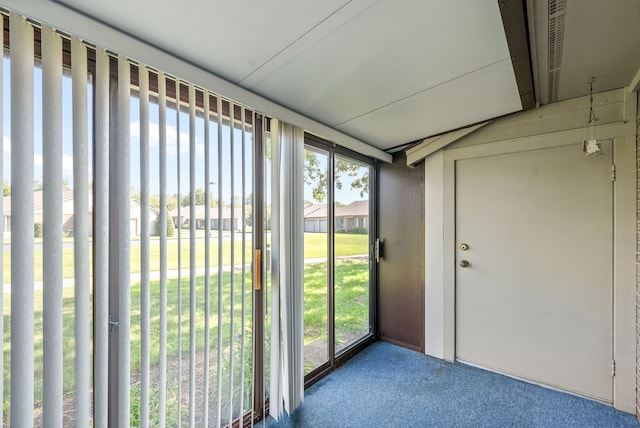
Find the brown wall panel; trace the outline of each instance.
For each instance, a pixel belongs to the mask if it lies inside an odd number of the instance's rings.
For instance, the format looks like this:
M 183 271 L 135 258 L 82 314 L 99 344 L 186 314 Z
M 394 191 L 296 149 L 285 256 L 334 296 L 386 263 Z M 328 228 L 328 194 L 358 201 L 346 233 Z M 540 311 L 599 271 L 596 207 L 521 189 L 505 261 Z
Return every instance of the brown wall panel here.
M 378 330 L 380 339 L 420 351 L 424 351 L 424 180 L 424 170 L 421 166 L 410 168 L 406 166 L 406 157 L 402 151 L 395 154 L 393 164 L 383 164 L 379 166 L 378 188 L 379 194 L 379 237 L 383 243 L 381 252 L 382 258 L 378 267 Z

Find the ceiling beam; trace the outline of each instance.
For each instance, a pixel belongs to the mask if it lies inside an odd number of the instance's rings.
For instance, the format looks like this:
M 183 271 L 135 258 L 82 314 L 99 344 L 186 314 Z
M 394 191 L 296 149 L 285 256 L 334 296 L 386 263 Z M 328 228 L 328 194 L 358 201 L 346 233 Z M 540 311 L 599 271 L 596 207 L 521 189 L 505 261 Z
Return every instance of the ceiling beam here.
M 629 92 L 635 92 L 640 90 L 640 68 L 636 73 L 631 82 L 629 86 Z
M 523 110 L 533 109 L 536 105 L 536 101 L 534 93 L 534 85 L 533 81 L 527 30 L 527 19 L 523 0 L 499 0 L 498 2 L 514 72 L 521 100 Z
M 410 148 L 405 150 L 407 166 L 414 166 L 433 153 L 463 138 L 489 123 L 490 122 L 483 122 L 475 125 L 425 139 L 420 143 Z

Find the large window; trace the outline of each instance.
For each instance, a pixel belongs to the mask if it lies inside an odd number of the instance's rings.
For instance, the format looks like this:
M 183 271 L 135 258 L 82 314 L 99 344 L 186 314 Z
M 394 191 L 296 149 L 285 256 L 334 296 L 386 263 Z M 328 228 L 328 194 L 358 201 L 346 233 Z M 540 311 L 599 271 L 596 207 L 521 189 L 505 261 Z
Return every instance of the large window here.
M 168 426 L 191 425 L 220 426 L 240 422 L 253 410 L 253 329 L 254 167 L 256 131 L 261 134 L 260 118 L 251 110 L 183 81 L 96 48 L 10 13 L 0 19 L 11 35 L 9 48 L 0 67 L 3 147 L 2 155 L 3 201 L 2 301 L 2 426 L 41 426 L 45 420 L 56 426 Z

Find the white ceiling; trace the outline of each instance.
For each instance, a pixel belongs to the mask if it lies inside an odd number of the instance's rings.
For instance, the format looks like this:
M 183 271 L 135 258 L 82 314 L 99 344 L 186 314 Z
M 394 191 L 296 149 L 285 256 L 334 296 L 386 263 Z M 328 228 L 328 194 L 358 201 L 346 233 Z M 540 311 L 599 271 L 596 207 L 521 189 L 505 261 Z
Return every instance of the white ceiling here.
M 588 94 L 590 77 L 595 77 L 594 92 L 601 92 L 626 86 L 640 76 L 640 0 L 322 0 L 223 1 L 219 0 L 109 0 L 4 0 L 11 8 L 119 52 L 126 52 L 131 44 L 145 57 L 144 45 L 132 40 L 129 35 L 241 87 L 303 116 L 291 116 L 303 126 L 318 122 L 379 148 L 387 149 L 454 129 L 534 106 L 531 86 L 535 86 L 535 101 L 544 104 Z M 555 96 L 549 86 L 549 11 L 558 5 L 565 7 Z M 91 17 L 117 30 L 107 35 L 104 26 L 86 18 Z M 233 98 L 233 86 L 224 86 L 220 93 Z M 269 114 L 269 106 L 260 101 L 263 109 Z
M 386 149 L 434 134 L 522 109 L 497 1 L 493 0 L 384 0 L 376 1 L 354 0 L 273 0 L 268 2 L 192 0 L 178 3 L 172 0 L 114 1 L 62 0 L 60 2 L 173 54 L 282 105 L 379 148 Z
M 531 4 L 533 10 L 528 11 L 535 23 L 535 30 L 537 70 L 540 84 L 539 99 L 542 104 L 583 96 L 589 93 L 589 81 L 594 77 L 594 92 L 601 92 L 626 86 L 630 84 L 634 76 L 640 69 L 640 0 L 567 0 L 564 12 L 564 36 L 562 40 L 559 81 L 556 97 L 549 97 L 549 33 L 549 12 L 548 1 L 533 0 Z M 561 6 L 565 1 L 555 0 Z

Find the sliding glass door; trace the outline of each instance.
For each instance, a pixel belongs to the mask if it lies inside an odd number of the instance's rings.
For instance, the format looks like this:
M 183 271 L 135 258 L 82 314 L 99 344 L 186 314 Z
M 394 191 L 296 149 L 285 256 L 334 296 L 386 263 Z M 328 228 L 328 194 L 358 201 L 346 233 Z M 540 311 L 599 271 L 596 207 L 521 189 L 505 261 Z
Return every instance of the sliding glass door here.
M 304 253 L 305 257 L 304 280 L 304 315 L 305 327 L 304 346 L 305 376 L 311 381 L 334 366 L 337 358 L 373 336 L 373 305 L 371 252 L 375 228 L 373 202 L 369 195 L 373 185 L 374 167 L 369 160 L 352 153 L 348 153 L 313 137 L 307 136 L 305 150 L 304 163 Z
M 371 333 L 370 310 L 370 224 L 371 214 L 369 192 L 369 180 L 372 170 L 372 166 L 341 155 L 336 155 L 334 166 L 334 256 L 334 314 L 335 354 L 339 353 L 353 344 Z
M 329 249 L 328 245 L 329 239 L 328 217 L 329 205 L 327 200 L 328 188 L 327 180 L 329 155 L 327 151 L 308 146 L 305 149 L 305 190 L 304 213 L 304 252 L 305 258 L 304 281 L 304 317 L 305 321 L 304 338 L 304 371 L 305 375 L 327 363 L 330 357 L 328 343 L 329 336 L 328 311 L 329 267 L 328 263 Z

